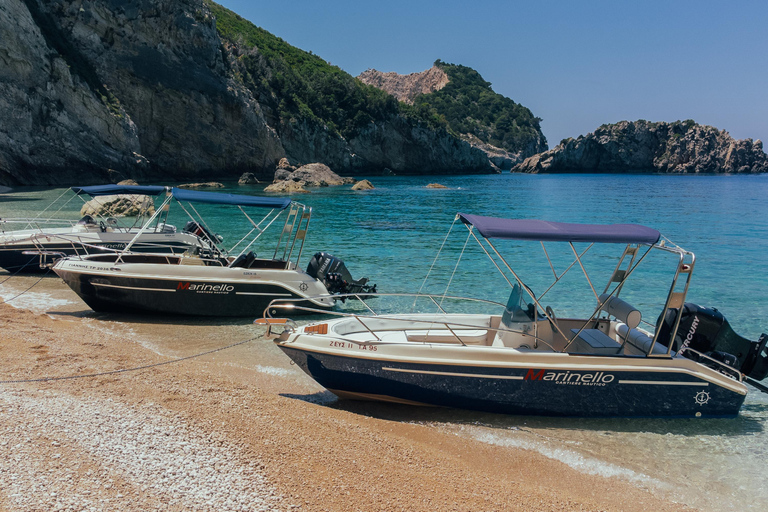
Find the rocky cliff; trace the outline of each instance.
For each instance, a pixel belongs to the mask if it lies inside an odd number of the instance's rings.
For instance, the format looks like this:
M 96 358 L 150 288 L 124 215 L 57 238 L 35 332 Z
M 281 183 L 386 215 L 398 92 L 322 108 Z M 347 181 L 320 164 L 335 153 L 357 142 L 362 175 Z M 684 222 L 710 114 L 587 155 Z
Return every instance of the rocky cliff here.
M 449 81 L 448 75 L 436 66 L 432 66 L 429 70 L 403 75 L 393 72 L 381 72 L 374 69 L 368 69 L 356 77 L 365 83 L 386 91 L 394 96 L 400 101 L 412 104 L 415 97 L 421 94 L 426 94 L 438 91 L 447 85 Z
M 362 82 L 381 89 L 414 107 L 415 111 L 424 118 L 431 120 L 434 125 L 442 125 L 474 148 L 483 151 L 497 169 L 507 170 L 527 157 L 547 149 L 547 142 L 539 126 L 540 119 L 532 115 L 529 109 L 493 91 L 490 84 L 483 79 L 478 72 L 465 66 L 444 63 L 438 59 L 433 67 L 423 72 L 403 75 L 392 72 L 385 73 L 372 69 L 367 70 L 358 77 Z
M 0 9 L 0 184 L 81 184 L 114 181 L 129 177 L 144 180 L 236 178 L 244 172 L 253 172 L 259 178 L 271 180 L 277 162 L 284 157 L 297 164 L 321 161 L 343 174 L 378 171 L 386 167 L 400 173 L 463 172 L 488 172 L 492 168 L 485 154 L 445 131 L 399 112 L 396 107 L 371 113 L 339 102 L 350 95 L 341 87 L 335 111 L 351 113 L 346 130 L 321 112 L 293 102 L 300 94 L 283 97 L 279 78 L 286 76 L 286 62 L 266 52 L 269 46 L 257 47 L 235 33 L 223 37 L 214 13 L 247 23 L 235 14 L 205 0 L 3 0 Z
M 624 121 L 614 124 L 602 126 L 589 135 L 566 139 L 553 149 L 533 156 L 513 168 L 512 172 L 547 173 L 595 172 L 619 173 L 623 172 L 646 173 L 755 173 L 768 172 L 768 156 L 763 150 L 762 141 L 749 139 L 735 140 L 725 131 L 690 121 L 668 123 L 641 121 L 633 122 Z

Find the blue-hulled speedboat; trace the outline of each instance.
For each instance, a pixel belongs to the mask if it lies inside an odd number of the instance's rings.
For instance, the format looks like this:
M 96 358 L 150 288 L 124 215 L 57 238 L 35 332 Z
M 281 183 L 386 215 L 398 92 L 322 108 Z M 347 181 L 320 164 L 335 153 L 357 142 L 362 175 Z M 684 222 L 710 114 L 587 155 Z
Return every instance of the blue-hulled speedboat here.
M 506 278 L 512 290 L 507 304 L 446 296 L 416 296 L 433 303 L 435 313 L 345 315 L 300 327 L 276 316 L 285 316 L 302 307 L 289 301 L 274 301 L 259 323 L 283 324 L 285 329 L 275 342 L 302 369 L 324 387 L 340 397 L 470 409 L 510 414 L 597 417 L 735 417 L 748 394 L 746 382 L 768 392 L 760 382 L 768 373 L 767 337 L 764 333 L 756 343 L 737 335 L 718 311 L 684 302 L 695 263 L 694 254 L 664 240 L 657 230 L 637 225 L 586 225 L 457 214 L 457 218 Z M 656 292 L 662 310 L 652 323 L 642 318 L 642 311 L 620 296 L 637 270 L 656 254 L 672 259 L 672 281 Z M 515 257 L 530 258 L 535 245 L 541 245 L 555 281 L 536 293 L 498 251 L 499 240 L 514 240 Z M 565 274 L 580 269 L 586 278 L 586 294 L 581 302 L 593 314 L 579 318 L 566 317 L 549 306 L 550 290 L 562 281 Z M 617 258 L 606 269 L 607 284 L 601 291 L 592 283 L 587 262 L 595 243 L 622 247 Z M 572 261 L 561 274 L 545 243 L 557 242 L 571 254 Z M 486 314 L 471 306 L 448 311 L 455 304 L 491 306 Z M 597 265 L 605 269 L 606 256 L 598 252 Z M 641 288 L 648 289 L 652 283 L 644 276 Z M 580 253 L 576 245 L 587 245 Z

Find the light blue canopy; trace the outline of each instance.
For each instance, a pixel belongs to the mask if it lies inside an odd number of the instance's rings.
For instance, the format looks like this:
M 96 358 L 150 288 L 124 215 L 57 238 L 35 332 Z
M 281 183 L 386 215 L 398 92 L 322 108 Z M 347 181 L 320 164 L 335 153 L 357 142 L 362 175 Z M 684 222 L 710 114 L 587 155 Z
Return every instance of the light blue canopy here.
M 173 197 L 180 201 L 184 201 L 214 204 L 223 204 L 243 206 L 266 207 L 270 208 L 283 209 L 292 203 L 290 198 L 279 198 L 252 196 L 182 189 L 174 187 L 172 190 Z
M 114 184 L 108 185 L 84 186 L 80 187 L 76 186 L 70 188 L 78 195 L 86 194 L 93 197 L 106 195 L 129 194 L 154 195 L 160 195 L 166 191 L 166 187 L 162 186 L 118 185 Z

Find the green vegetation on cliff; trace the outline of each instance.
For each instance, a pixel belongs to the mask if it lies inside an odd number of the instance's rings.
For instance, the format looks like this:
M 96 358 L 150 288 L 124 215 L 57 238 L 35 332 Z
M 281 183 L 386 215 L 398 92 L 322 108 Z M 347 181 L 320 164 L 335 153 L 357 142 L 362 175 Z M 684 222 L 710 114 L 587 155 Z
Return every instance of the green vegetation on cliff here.
M 537 152 L 546 150 L 546 140 L 541 132 L 540 125 L 541 119 L 534 116 L 529 109 L 500 94 L 493 92 L 490 83 L 484 80 L 478 72 L 466 66 L 444 63 L 439 60 L 434 63 L 447 74 L 450 81 L 445 87 L 438 91 L 418 96 L 414 99 L 414 108 L 423 119 L 429 120 L 433 124 L 443 124 L 451 131 L 457 134 L 470 134 L 489 144 L 514 152 L 529 148 Z
M 331 65 L 316 55 L 296 48 L 231 11 L 211 1 L 205 0 L 216 19 L 216 26 L 221 38 L 240 47 L 239 66 L 233 71 L 254 94 L 260 103 L 268 105 L 284 122 L 293 119 L 307 119 L 321 122 L 346 138 L 355 135 L 357 130 L 372 121 L 379 121 L 401 112 L 396 99 L 383 91 L 364 84 L 339 68 Z M 258 52 L 248 51 L 255 48 Z

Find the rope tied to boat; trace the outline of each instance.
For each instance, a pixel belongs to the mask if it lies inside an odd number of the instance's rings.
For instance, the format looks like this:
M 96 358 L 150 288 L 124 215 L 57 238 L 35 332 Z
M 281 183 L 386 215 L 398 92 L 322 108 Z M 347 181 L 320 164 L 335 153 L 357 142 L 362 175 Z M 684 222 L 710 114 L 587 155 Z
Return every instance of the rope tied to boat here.
M 0 384 L 8 384 L 57 381 L 98 377 L 138 371 L 180 362 L 200 357 L 232 348 L 256 340 L 262 336 L 256 336 L 251 338 L 228 345 L 193 355 L 167 361 L 130 368 L 121 369 L 82 375 L 74 375 L 54 377 L 45 377 L 26 379 L 4 380 L 0 382 Z

